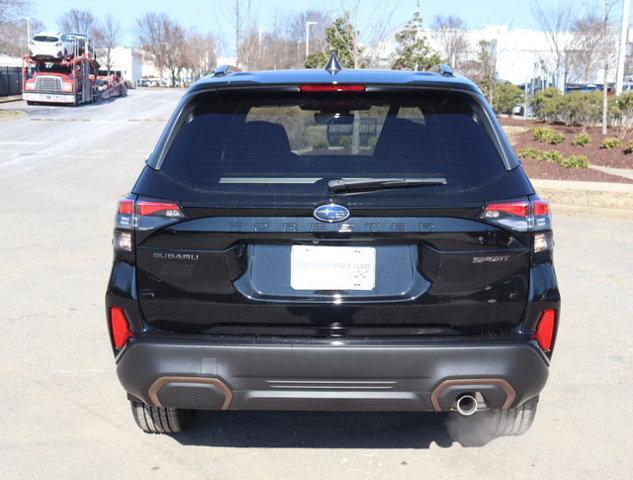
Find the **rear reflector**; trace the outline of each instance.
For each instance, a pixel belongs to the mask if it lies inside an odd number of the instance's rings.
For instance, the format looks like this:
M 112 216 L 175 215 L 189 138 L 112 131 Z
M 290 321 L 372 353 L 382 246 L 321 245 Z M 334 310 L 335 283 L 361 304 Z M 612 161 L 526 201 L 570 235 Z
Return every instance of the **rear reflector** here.
M 118 307 L 110 307 L 110 319 L 113 343 L 116 349 L 121 349 L 125 344 L 133 335 L 132 331 L 130 330 L 128 321 L 122 308 Z
M 548 309 L 542 313 L 537 326 L 536 331 L 533 337 L 537 342 L 542 350 L 549 352 L 552 350 L 556 323 L 556 310 L 552 309 Z
M 134 211 L 134 202 L 132 199 L 126 198 L 121 198 L 118 203 L 118 214 L 125 215 L 132 215 Z
M 300 91 L 305 93 L 320 92 L 352 92 L 361 93 L 366 91 L 366 85 L 350 85 L 328 84 L 314 84 L 312 85 L 300 85 Z
M 549 215 L 550 213 L 549 205 L 547 201 L 540 199 L 537 200 L 532 203 L 534 215 L 538 216 Z

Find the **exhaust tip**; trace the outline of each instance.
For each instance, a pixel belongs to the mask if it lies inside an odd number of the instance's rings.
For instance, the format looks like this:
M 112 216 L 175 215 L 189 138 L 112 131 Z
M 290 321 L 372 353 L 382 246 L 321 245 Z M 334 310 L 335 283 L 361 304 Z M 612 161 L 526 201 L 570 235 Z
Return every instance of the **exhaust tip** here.
M 468 394 L 464 394 L 457 398 L 455 404 L 455 408 L 460 415 L 467 416 L 473 415 L 477 411 L 478 407 L 478 402 L 474 395 Z

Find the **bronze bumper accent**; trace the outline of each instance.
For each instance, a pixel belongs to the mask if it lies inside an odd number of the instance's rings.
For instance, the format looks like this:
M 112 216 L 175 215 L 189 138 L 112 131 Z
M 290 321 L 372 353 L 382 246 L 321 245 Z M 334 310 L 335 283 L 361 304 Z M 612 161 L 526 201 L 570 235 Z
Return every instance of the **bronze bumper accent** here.
M 227 410 L 232 400 L 232 393 L 225 383 L 216 378 L 197 377 L 165 376 L 156 379 L 148 389 L 147 393 L 149 398 L 154 406 L 160 407 L 162 406 L 158 397 L 158 394 L 161 388 L 165 385 L 172 382 L 191 383 L 212 385 L 221 390 L 224 395 L 224 402 L 222 406 L 222 410 Z
M 431 401 L 434 408 L 438 412 L 442 411 L 439 402 L 440 395 L 448 388 L 454 386 L 483 385 L 495 385 L 502 389 L 506 395 L 505 401 L 501 408 L 503 410 L 508 410 L 516 398 L 516 393 L 514 389 L 506 380 L 500 379 L 489 379 L 466 378 L 464 379 L 455 379 L 447 380 L 443 382 L 435 388 L 431 395 Z

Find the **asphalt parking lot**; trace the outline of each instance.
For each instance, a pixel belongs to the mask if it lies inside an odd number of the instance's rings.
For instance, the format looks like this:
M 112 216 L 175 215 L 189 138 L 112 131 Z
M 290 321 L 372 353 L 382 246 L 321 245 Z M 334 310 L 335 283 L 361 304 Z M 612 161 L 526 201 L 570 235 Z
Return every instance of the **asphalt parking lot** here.
M 106 328 L 103 301 L 111 259 L 111 230 L 116 199 L 128 191 L 182 91 L 135 91 L 112 102 L 81 107 L 27 107 L 20 102 L 0 106 L 4 109 L 23 110 L 26 114 L 0 120 L 0 202 L 3 227 L 0 231 L 0 295 L 2 343 L 0 349 L 0 400 L 5 416 L 0 422 L 0 478 L 92 478 L 211 478 L 216 479 L 431 478 L 476 479 L 480 478 L 633 479 L 632 405 L 633 391 L 633 222 L 630 216 L 554 208 L 557 270 L 563 298 L 562 322 L 549 383 L 543 393 L 534 427 L 523 437 L 498 439 L 481 448 L 465 448 L 451 440 L 446 416 L 411 414 L 247 413 L 201 414 L 193 431 L 172 437 L 144 435 L 134 424 L 127 401 L 116 379 Z

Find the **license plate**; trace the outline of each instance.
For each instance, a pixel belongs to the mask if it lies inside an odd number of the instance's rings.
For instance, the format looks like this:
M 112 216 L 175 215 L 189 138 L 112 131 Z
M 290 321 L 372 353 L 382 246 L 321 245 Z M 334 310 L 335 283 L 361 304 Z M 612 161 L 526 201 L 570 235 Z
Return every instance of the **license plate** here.
M 375 248 L 367 247 L 295 246 L 291 250 L 291 287 L 296 290 L 360 290 L 369 291 L 375 288 L 375 275 L 376 255 Z

